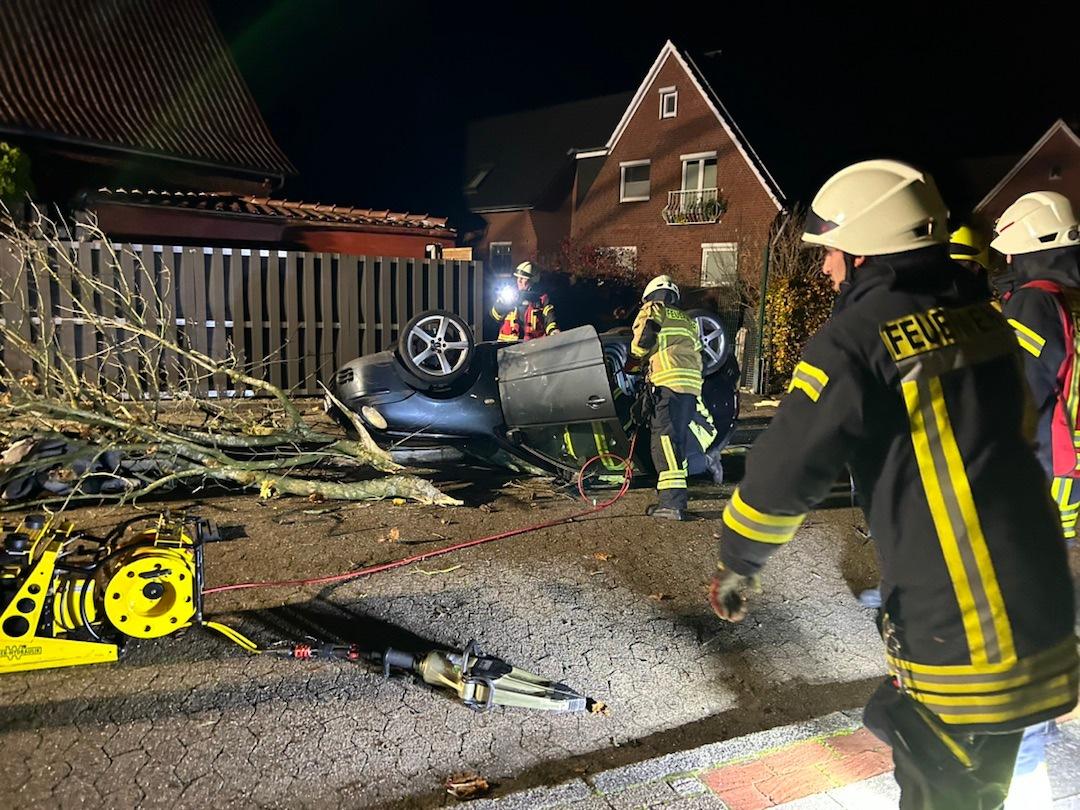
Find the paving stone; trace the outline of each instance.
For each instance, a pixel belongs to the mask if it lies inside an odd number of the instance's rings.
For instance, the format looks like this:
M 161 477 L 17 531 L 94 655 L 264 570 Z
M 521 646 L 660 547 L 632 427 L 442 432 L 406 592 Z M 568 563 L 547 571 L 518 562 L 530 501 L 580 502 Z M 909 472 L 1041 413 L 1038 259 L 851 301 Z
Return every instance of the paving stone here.
M 808 765 L 801 768 L 790 770 L 755 784 L 756 788 L 777 804 L 827 791 L 835 784 L 821 769 L 813 765 Z
M 900 797 L 900 789 L 891 772 L 872 778 L 828 791 L 827 795 L 847 810 L 894 810 L 898 805 Z
M 893 764 L 891 754 L 885 754 L 875 751 L 864 751 L 854 755 L 842 757 L 823 766 L 824 770 L 840 785 L 861 781 L 893 770 Z
M 763 810 L 774 806 L 775 802 L 752 785 L 747 785 L 742 787 L 732 788 L 716 794 L 726 807 L 730 810 Z
M 618 792 L 604 794 L 604 797 L 614 810 L 636 810 L 640 808 L 667 804 L 676 800 L 679 796 L 667 781 L 659 781 L 646 784 L 634 786 Z
M 691 777 L 685 777 L 672 780 L 668 782 L 678 796 L 683 797 L 689 797 L 704 794 L 708 789 L 699 779 Z

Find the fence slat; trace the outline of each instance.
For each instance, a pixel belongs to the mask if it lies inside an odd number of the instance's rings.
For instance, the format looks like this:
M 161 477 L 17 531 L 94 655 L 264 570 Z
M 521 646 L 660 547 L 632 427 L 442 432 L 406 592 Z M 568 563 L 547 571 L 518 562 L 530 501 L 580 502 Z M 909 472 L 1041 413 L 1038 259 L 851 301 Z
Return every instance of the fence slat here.
M 386 350 L 392 347 L 391 336 L 393 314 L 391 310 L 391 286 L 390 261 L 386 258 L 381 256 L 376 259 L 379 275 L 379 351 Z
M 189 248 L 184 250 L 183 259 L 183 287 L 182 294 L 184 303 L 185 335 L 192 349 L 205 355 L 209 353 L 208 349 L 206 287 L 206 259 L 203 250 L 199 248 Z M 211 383 L 201 369 L 188 369 L 188 373 L 194 375 L 192 390 L 203 396 Z
M 177 305 L 181 279 L 182 251 L 172 246 L 163 246 L 160 256 L 161 268 L 159 273 L 154 276 L 159 298 L 158 304 L 161 321 L 161 333 L 167 341 L 180 346 L 183 339 L 177 323 L 182 307 Z M 175 351 L 167 350 L 162 352 L 161 361 L 164 367 L 166 383 L 174 393 L 180 384 L 179 358 Z
M 8 331 L 19 336 L 23 342 L 29 343 L 31 338 L 29 309 L 27 300 L 26 277 L 21 257 L 12 252 L 9 245 L 5 244 L 0 247 L 0 300 L 2 300 L 2 314 Z M 31 371 L 33 366 L 30 357 L 19 348 L 5 341 L 3 348 L 3 361 L 9 372 L 18 375 Z
M 396 345 L 398 337 L 409 319 L 409 302 L 407 285 L 408 281 L 408 259 L 392 259 L 396 277 L 395 282 L 394 328 L 392 339 Z
M 119 251 L 119 300 L 118 317 L 126 322 L 133 317 L 132 307 L 137 307 L 135 257 L 129 245 L 122 245 Z M 126 392 L 133 398 L 140 398 L 141 393 L 140 379 L 143 371 L 140 357 L 136 347 L 138 340 L 132 333 L 124 329 L 118 329 L 118 338 L 122 343 L 123 348 L 119 356 L 123 367 L 123 379 Z
M 58 297 L 56 302 L 57 314 L 62 320 L 58 330 L 59 349 L 65 360 L 65 364 L 77 374 L 78 370 L 74 319 L 76 315 L 72 289 L 73 279 L 72 264 L 77 261 L 77 252 L 72 245 L 65 245 L 63 252 L 58 252 L 56 270 Z
M 286 389 L 284 358 L 286 348 L 283 344 L 282 323 L 282 262 L 287 262 L 287 258 L 272 250 L 267 260 L 267 271 L 266 282 L 268 318 L 270 326 L 269 333 L 269 345 L 265 347 L 264 353 L 271 383 L 278 388 Z
M 363 355 L 370 355 L 376 351 L 376 333 L 375 278 L 378 264 L 369 257 L 363 257 L 360 261 L 360 278 L 363 300 L 361 315 L 364 330 L 363 345 Z
M 137 291 L 145 327 L 152 333 L 158 334 L 161 322 L 158 304 L 158 292 L 155 254 L 152 245 L 143 245 L 139 257 L 141 269 L 136 278 Z M 147 338 L 140 338 L 139 343 L 150 364 L 146 371 L 147 390 L 155 400 L 159 398 L 162 361 L 163 352 L 160 346 L 152 346 Z
M 442 309 L 438 290 L 438 268 L 436 260 L 432 259 L 424 259 L 425 283 L 427 293 L 425 309 Z
M 93 303 L 97 312 L 106 320 L 115 320 L 118 314 L 116 299 L 118 283 L 118 269 L 115 265 L 115 250 L 107 244 L 99 242 L 96 246 L 96 272 L 91 268 L 92 274 L 96 280 L 99 288 Z M 117 349 L 117 329 L 106 327 L 104 331 L 98 331 L 95 337 L 100 366 L 100 374 L 111 394 L 115 392 L 121 375 L 120 360 Z
M 299 303 L 300 283 L 298 261 L 298 253 L 288 250 L 286 257 L 286 265 L 283 289 L 286 317 L 286 344 L 285 348 L 287 383 L 289 390 L 299 391 L 302 384 L 299 373 L 300 329 Z
M 264 265 L 263 258 L 258 250 L 253 250 L 248 267 L 248 276 L 247 297 L 250 327 L 250 337 L 248 365 L 250 375 L 258 379 L 268 380 L 265 362 L 266 352 L 263 334 L 264 326 L 268 321 L 267 313 L 263 311 L 262 298 L 264 267 L 270 263 L 268 258 Z
M 455 310 L 463 319 L 468 320 L 469 311 L 469 278 L 468 267 L 466 263 L 456 260 L 449 263 L 457 277 L 457 291 L 455 305 Z
M 231 338 L 232 353 L 236 359 L 236 369 L 247 372 L 249 361 L 249 350 L 245 325 L 244 296 L 245 279 L 250 269 L 250 256 L 245 256 L 241 250 L 234 250 L 231 257 L 229 283 L 226 291 L 230 303 L 228 315 L 232 322 L 231 333 L 226 335 Z M 237 381 L 230 381 L 229 387 L 238 396 L 242 396 L 245 389 L 244 383 Z
M 476 341 L 483 340 L 483 326 L 485 322 L 486 313 L 484 309 L 484 283 L 483 264 L 479 262 L 469 262 L 472 269 L 472 317 L 471 322 Z
M 210 256 L 210 265 L 208 278 L 206 306 L 206 321 L 213 319 L 214 326 L 208 329 L 209 353 L 215 362 L 220 362 L 226 359 L 227 346 L 225 321 L 227 293 L 224 281 L 224 257 L 221 248 L 214 248 Z M 227 375 L 220 373 L 214 375 L 210 382 L 212 389 L 220 393 L 230 387 Z
M 315 387 L 317 393 L 323 393 L 317 381 L 322 381 L 329 386 L 339 359 L 335 354 L 335 331 L 333 267 L 338 258 L 334 254 L 322 253 L 320 257 L 321 271 L 319 293 L 321 297 L 321 329 L 319 335 L 319 361 Z
M 304 327 L 303 340 L 303 393 L 310 394 L 318 392 L 315 382 L 318 361 L 316 336 L 317 324 L 317 294 L 315 276 L 317 258 L 315 254 L 308 253 L 302 255 L 303 271 L 302 277 L 303 289 L 303 323 Z
M 407 264 L 407 270 L 412 286 L 412 293 L 408 315 L 410 319 L 419 313 L 424 310 L 423 303 L 423 273 L 422 264 L 418 263 L 414 258 L 404 260 Z
M 339 367 L 355 358 L 359 355 L 359 331 L 360 321 L 358 301 L 359 280 L 358 275 L 358 261 L 356 256 L 341 255 L 339 261 L 337 296 L 339 325 L 337 337 L 338 357 L 334 367 Z

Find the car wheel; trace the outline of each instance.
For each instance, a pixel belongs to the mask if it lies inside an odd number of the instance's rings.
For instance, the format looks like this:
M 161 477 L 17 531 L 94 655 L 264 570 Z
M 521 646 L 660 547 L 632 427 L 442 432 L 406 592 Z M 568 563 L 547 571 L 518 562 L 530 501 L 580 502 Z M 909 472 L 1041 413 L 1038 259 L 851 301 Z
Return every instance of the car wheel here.
M 449 385 L 467 371 L 474 350 L 474 338 L 468 325 L 461 317 L 446 311 L 432 310 L 415 315 L 400 333 L 398 341 L 398 358 L 408 372 L 420 380 L 435 385 Z
M 731 347 L 722 322 L 716 314 L 708 310 L 700 309 L 688 310 L 687 314 L 695 320 L 698 326 L 699 336 L 702 342 L 703 376 L 708 376 L 714 373 L 724 365 L 730 355 Z

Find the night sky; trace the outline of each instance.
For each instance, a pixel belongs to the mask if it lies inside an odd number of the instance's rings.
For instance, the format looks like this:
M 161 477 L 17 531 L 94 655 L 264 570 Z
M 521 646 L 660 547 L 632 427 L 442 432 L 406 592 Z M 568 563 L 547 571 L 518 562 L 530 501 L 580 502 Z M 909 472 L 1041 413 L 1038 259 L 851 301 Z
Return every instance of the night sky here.
M 471 225 L 461 193 L 465 131 L 469 120 L 637 88 L 666 39 L 732 79 L 743 92 L 739 115 L 751 118 L 759 109 L 772 134 L 791 139 L 793 150 L 826 150 L 832 155 L 905 157 L 931 166 L 946 159 L 1025 152 L 1055 119 L 1080 114 L 1080 12 L 1074 2 L 1017 4 L 1009 13 L 865 3 L 862 12 L 822 2 L 792 4 L 762 3 L 748 12 L 742 3 L 650 4 L 648 14 L 620 5 L 534 3 L 448 4 L 314 0 L 279 0 L 265 3 L 209 0 L 210 6 L 277 141 L 300 170 L 282 192 L 290 198 L 446 215 L 462 231 Z M 753 121 L 739 121 L 753 138 Z

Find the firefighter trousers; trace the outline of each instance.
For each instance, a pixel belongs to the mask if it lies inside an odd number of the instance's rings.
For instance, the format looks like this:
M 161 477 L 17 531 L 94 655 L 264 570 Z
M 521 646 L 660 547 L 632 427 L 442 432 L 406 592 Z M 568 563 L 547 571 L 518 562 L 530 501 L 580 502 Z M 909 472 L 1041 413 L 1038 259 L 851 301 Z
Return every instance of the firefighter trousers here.
M 868 729 L 892 748 L 895 779 L 901 790 L 900 810 L 998 810 L 1003 807 L 1009 788 L 1023 731 L 989 734 L 950 735 L 942 722 L 927 721 L 926 716 L 913 708 L 914 700 L 901 693 L 887 680 L 872 696 L 864 711 L 864 722 Z
M 687 458 L 690 442 L 696 441 L 691 432 L 691 422 L 695 415 L 699 398 L 693 394 L 682 394 L 665 387 L 656 387 L 654 395 L 654 409 L 651 421 L 651 456 L 658 475 L 658 507 L 685 510 L 687 506 Z
M 1070 478 L 1054 477 L 1051 484 L 1051 494 L 1060 511 L 1063 533 L 1067 542 L 1074 543 L 1077 537 L 1077 525 L 1080 514 L 1080 481 Z

